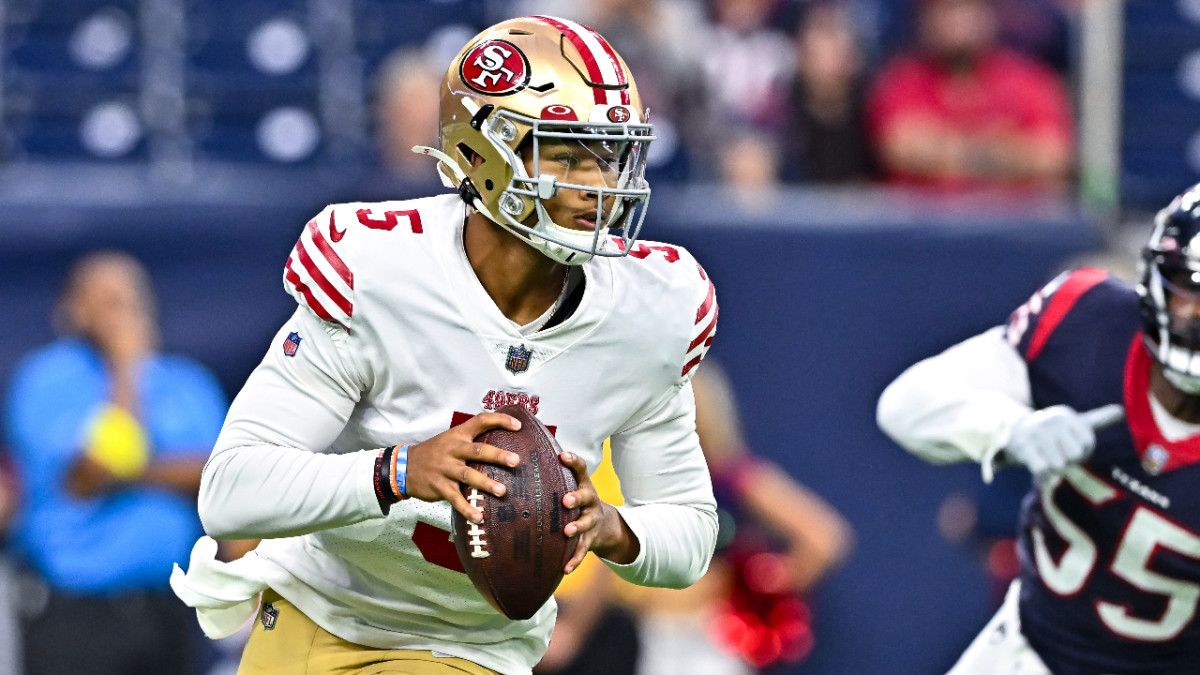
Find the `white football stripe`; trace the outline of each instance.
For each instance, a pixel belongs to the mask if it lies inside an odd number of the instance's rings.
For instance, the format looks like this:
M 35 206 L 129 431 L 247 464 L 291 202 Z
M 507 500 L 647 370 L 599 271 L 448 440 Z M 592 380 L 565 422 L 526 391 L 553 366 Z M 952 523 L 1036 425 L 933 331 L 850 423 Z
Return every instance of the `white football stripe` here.
M 615 85 L 620 84 L 614 61 L 592 31 L 575 22 L 560 18 L 560 22 L 571 30 L 582 40 L 589 50 L 600 71 L 602 84 Z M 620 91 L 606 90 L 610 97 L 609 103 L 620 103 L 619 97 Z M 612 93 L 617 95 L 616 102 L 611 99 Z

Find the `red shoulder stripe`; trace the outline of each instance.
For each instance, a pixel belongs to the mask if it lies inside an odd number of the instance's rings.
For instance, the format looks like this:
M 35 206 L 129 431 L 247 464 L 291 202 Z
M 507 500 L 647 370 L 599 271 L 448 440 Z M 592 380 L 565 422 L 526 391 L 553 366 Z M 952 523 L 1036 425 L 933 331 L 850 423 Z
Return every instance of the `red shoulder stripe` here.
M 301 292 L 310 308 L 321 318 L 327 321 L 335 322 L 346 327 L 341 322 L 336 320 L 319 302 L 291 266 L 291 260 L 290 257 L 285 266 L 285 276 L 288 282 Z
M 697 347 L 706 341 L 714 330 L 717 324 L 717 316 L 714 316 L 712 321 L 708 325 L 689 345 L 686 352 L 690 352 Z
M 305 248 L 302 239 L 297 241 L 296 250 L 299 260 L 312 279 L 323 292 L 341 309 L 349 316 L 353 316 L 353 305 L 328 279 L 311 258 Z
M 712 308 L 715 298 L 715 288 L 712 282 L 709 280 L 706 298 L 699 307 L 695 319 L 695 324 L 699 324 Z
M 317 248 L 347 285 L 353 290 L 353 274 L 348 267 L 325 238 L 314 221 L 309 221 L 308 229 Z M 334 215 L 331 210 L 329 223 L 334 224 Z
M 1070 275 L 1052 295 L 1031 338 L 1025 361 L 1031 362 L 1036 358 L 1054 331 L 1081 297 L 1089 290 L 1101 282 L 1109 275 L 1105 272 L 1097 269 L 1082 269 Z

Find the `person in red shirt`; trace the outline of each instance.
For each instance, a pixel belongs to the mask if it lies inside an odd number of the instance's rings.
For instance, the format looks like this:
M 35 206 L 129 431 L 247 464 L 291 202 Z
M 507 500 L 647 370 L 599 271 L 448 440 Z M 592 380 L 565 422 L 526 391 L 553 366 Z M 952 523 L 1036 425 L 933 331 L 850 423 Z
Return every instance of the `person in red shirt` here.
M 873 86 L 868 103 L 868 125 L 889 182 L 955 191 L 993 187 L 1025 189 L 1062 187 L 1072 168 L 1074 139 L 1073 118 L 1067 93 L 1054 71 L 1029 58 L 1001 46 L 997 40 L 998 22 L 992 0 L 919 0 L 918 45 L 885 64 Z

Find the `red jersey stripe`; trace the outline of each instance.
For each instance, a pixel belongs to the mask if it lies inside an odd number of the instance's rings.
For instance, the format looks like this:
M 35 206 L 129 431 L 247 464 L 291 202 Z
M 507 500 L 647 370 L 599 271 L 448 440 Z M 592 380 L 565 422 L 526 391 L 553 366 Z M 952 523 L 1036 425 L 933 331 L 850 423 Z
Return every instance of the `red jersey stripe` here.
M 1086 268 L 1072 273 L 1052 295 L 1030 340 L 1025 359 L 1028 362 L 1032 362 L 1040 352 L 1054 331 L 1081 297 L 1090 289 L 1104 280 L 1109 275 L 1102 270 Z
M 686 351 L 690 353 L 694 349 L 698 347 L 707 340 L 715 328 L 717 323 L 715 316 L 714 319 L 688 346 Z
M 311 278 L 330 300 L 349 316 L 353 316 L 353 305 L 327 278 L 311 258 L 303 245 L 303 239 L 297 241 L 296 250 L 300 262 Z
M 715 301 L 715 288 L 711 281 L 708 283 L 707 296 L 698 309 L 694 323 L 699 324 L 708 313 L 712 307 Z
M 697 356 L 685 364 L 681 372 L 681 376 L 685 376 L 699 364 L 702 360 L 704 355 L 702 354 Z
M 330 264 L 346 284 L 352 289 L 354 288 L 352 272 L 324 237 L 314 221 L 310 221 L 307 226 L 314 243 L 323 256 Z M 334 222 L 334 215 L 331 210 L 330 219 L 331 226 Z
M 309 307 L 321 318 L 325 320 L 337 323 L 345 328 L 345 325 L 335 319 L 319 302 L 293 269 L 290 257 L 285 265 L 285 277 L 289 283 L 301 293 Z

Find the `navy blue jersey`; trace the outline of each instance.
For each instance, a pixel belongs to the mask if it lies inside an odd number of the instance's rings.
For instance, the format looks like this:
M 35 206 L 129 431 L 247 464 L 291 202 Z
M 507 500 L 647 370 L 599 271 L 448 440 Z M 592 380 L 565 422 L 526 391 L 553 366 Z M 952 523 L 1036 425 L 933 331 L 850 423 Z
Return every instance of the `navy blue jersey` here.
M 1022 593 L 1020 607 L 1023 633 L 1055 675 L 1200 674 L 1200 623 L 1197 619 L 1200 578 L 1200 435 L 1169 443 L 1160 432 L 1150 410 L 1149 385 L 1153 359 L 1145 345 L 1136 291 L 1097 270 L 1085 269 L 1060 276 L 1011 315 L 1005 335 L 1027 362 L 1033 405 L 1038 409 L 1063 403 L 1080 412 L 1116 402 L 1126 407 L 1126 422 L 1098 431 L 1096 450 L 1087 462 L 1034 486 L 1023 502 L 1020 539 Z

